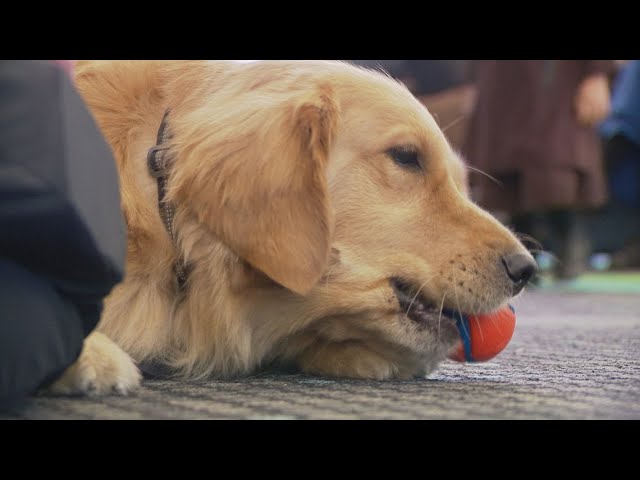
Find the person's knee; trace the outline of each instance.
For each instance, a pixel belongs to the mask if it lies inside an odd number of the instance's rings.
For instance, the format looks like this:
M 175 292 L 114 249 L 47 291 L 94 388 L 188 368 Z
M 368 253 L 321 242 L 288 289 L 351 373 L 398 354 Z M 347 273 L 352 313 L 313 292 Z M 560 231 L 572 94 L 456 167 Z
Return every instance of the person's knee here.
M 0 317 L 0 406 L 9 405 L 34 392 L 42 384 L 53 380 L 78 357 L 82 347 L 84 336 L 83 323 L 75 306 L 56 291 L 47 281 L 9 260 L 0 258 L 0 309 L 3 313 Z

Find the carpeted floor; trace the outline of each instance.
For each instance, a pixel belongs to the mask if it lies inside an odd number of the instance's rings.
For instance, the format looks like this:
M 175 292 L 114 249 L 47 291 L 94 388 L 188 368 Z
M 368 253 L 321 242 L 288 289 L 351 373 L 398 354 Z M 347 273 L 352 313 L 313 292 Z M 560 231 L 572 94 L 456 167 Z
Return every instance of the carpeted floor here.
M 514 337 L 508 348 L 491 363 L 464 365 L 448 362 L 431 378 L 400 382 L 381 382 L 326 379 L 299 375 L 263 374 L 234 381 L 210 381 L 199 385 L 161 381 L 147 381 L 139 392 L 129 397 L 85 398 L 36 398 L 26 408 L 1 418 L 58 419 L 640 419 L 640 295 L 610 294 L 558 293 L 546 287 L 536 292 L 529 292 L 515 303 L 519 321 Z

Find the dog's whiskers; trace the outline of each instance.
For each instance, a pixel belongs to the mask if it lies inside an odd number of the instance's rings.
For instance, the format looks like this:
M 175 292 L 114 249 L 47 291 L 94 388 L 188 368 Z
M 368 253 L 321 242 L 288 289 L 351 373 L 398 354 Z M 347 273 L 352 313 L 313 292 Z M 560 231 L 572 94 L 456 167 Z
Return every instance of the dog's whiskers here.
M 446 134 L 446 131 L 454 126 L 467 117 L 467 114 L 462 114 L 454 120 L 452 121 L 444 127 L 441 128 L 442 132 Z
M 535 247 L 539 249 L 543 249 L 543 246 L 539 240 L 532 236 L 524 233 L 514 231 L 514 235 L 522 242 L 529 242 Z
M 443 295 L 440 309 L 439 313 L 438 324 L 438 328 L 437 333 L 438 331 L 437 337 L 439 343 L 440 340 L 440 333 L 441 321 L 443 310 L 444 303 L 446 295 L 446 291 Z
M 489 174 L 477 168 L 467 165 L 466 164 L 466 168 L 472 170 L 485 176 L 494 182 L 499 186 L 504 189 L 504 184 Z
M 458 308 L 458 314 L 462 316 L 462 310 L 460 306 L 457 288 L 456 283 L 457 285 L 457 280 L 455 276 L 455 270 L 452 266 L 452 270 L 454 279 L 453 288 L 454 286 L 454 292 L 456 299 L 456 304 Z M 464 324 L 464 322 L 461 322 L 462 326 L 465 331 L 465 333 L 468 337 L 469 333 Z
M 489 316 L 495 328 L 497 329 L 498 333 L 502 335 L 502 331 L 500 327 L 499 328 L 499 323 L 497 323 L 495 318 L 496 314 L 496 312 L 492 312 Z
M 484 342 L 484 335 L 482 331 L 481 324 L 478 318 L 477 312 L 476 305 L 479 300 L 477 298 L 474 302 L 474 306 L 472 308 L 472 312 L 480 333 L 480 337 L 482 342 Z
M 404 316 L 406 320 L 408 318 L 408 314 L 417 297 L 428 281 L 429 281 L 434 278 L 434 275 L 433 275 L 423 282 L 423 283 L 418 289 L 415 294 L 407 309 Z

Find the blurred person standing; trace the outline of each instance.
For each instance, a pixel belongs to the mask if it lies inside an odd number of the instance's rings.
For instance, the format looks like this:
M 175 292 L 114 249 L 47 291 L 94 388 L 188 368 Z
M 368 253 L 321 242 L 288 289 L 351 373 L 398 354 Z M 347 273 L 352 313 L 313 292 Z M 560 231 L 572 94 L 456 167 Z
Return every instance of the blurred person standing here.
M 615 70 L 615 62 L 607 60 L 497 60 L 475 62 L 476 99 L 464 152 L 468 164 L 492 176 L 496 181 L 473 171 L 471 177 L 474 199 L 487 210 L 508 214 L 515 231 L 537 237 L 543 227 L 549 229 L 556 241 L 555 253 L 559 260 L 555 275 L 561 279 L 573 279 L 584 270 L 590 250 L 584 218 L 584 211 L 603 205 L 608 198 L 600 145 L 596 125 L 606 117 L 610 108 L 609 77 Z
M 610 114 L 599 128 L 605 143 L 605 157 L 612 203 L 628 209 L 630 214 L 640 216 L 640 60 L 625 62 L 614 83 L 611 110 Z M 614 253 L 611 267 L 616 268 L 635 268 L 640 267 L 640 237 L 635 237 L 628 241 L 622 249 Z

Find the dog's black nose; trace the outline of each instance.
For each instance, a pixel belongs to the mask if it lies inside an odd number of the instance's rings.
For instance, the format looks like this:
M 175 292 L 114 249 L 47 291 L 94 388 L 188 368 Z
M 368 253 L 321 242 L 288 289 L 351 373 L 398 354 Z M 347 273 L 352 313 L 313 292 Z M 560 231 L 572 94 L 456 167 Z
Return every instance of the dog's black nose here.
M 505 256 L 502 260 L 508 275 L 513 282 L 513 291 L 514 295 L 520 292 L 537 271 L 537 263 L 528 255 L 518 253 Z

